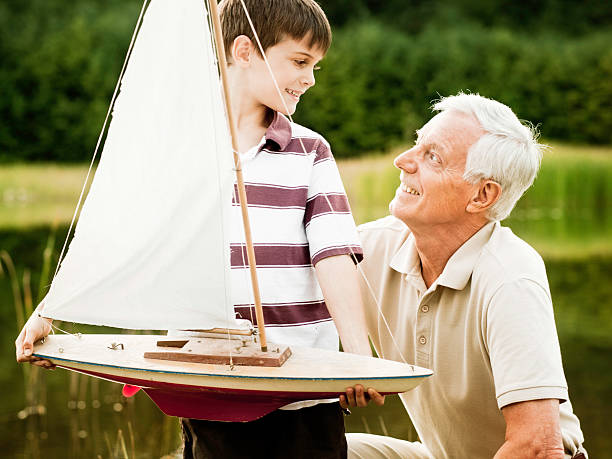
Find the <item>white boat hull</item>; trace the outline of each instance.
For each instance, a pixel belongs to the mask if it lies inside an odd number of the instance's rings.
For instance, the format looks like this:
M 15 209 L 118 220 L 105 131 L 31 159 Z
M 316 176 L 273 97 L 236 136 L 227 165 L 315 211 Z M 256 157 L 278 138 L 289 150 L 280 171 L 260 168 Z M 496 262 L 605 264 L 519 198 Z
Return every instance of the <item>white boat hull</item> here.
M 166 414 L 183 417 L 227 421 L 248 421 L 256 419 L 286 404 L 301 400 L 334 398 L 356 384 L 374 388 L 383 395 L 409 391 L 433 373 L 429 370 L 403 363 L 345 353 L 309 348 L 291 347 L 292 355 L 281 367 L 237 366 L 144 359 L 144 353 L 157 349 L 156 342 L 162 337 L 158 335 L 75 335 L 53 335 L 35 347 L 34 355 L 48 360 L 60 367 L 116 382 L 142 387 Z

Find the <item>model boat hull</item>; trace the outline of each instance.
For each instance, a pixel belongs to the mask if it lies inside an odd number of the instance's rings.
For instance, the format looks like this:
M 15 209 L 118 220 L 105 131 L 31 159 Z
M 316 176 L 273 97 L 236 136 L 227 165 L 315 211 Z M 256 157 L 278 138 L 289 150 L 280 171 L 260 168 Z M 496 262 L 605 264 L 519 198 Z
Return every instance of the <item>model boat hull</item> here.
M 221 421 L 251 421 L 295 401 L 334 398 L 356 384 L 374 388 L 384 395 L 409 391 L 433 373 L 429 370 L 403 363 L 344 353 L 316 349 L 292 347 L 292 355 L 282 367 L 237 366 L 144 359 L 144 353 L 156 349 L 156 342 L 161 336 L 149 335 L 53 335 L 35 347 L 34 355 L 49 360 L 59 367 L 120 383 L 141 387 L 165 414 L 174 416 Z

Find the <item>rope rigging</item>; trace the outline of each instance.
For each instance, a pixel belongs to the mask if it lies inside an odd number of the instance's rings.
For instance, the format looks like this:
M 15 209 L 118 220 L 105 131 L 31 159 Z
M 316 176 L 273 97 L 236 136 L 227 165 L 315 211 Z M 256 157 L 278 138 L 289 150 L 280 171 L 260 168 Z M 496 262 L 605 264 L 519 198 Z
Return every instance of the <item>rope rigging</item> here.
M 114 107 L 129 60 L 131 56 L 138 33 L 142 25 L 144 14 L 151 0 L 144 0 L 123 64 L 118 80 L 116 84 L 104 122 L 96 144 L 92 159 L 90 163 L 68 231 L 57 264 L 51 283 L 55 280 L 66 252 L 67 246 L 78 215 L 82 207 L 85 193 L 104 135 L 106 131 L 110 116 Z M 285 99 L 276 79 L 244 1 L 239 0 L 245 13 L 258 48 L 267 68 L 274 85 L 287 114 L 289 120 L 293 123 L 293 119 L 289 112 Z M 363 280 L 377 308 L 377 312 L 399 355 L 404 363 L 408 363 L 404 356 L 400 347 L 382 310 L 381 304 L 375 293 L 373 288 L 362 267 L 357 263 L 357 269 Z M 334 208 L 327 192 L 322 194 L 330 210 L 334 213 Z M 242 266 L 246 268 L 247 264 L 245 259 L 244 252 L 241 246 Z M 308 153 L 301 137 L 297 137 L 304 153 Z M 72 334 L 61 329 L 51 323 L 52 328 L 64 333 Z M 210 29 L 212 29 L 210 14 L 207 14 L 207 22 Z M 356 260 L 353 248 L 348 245 L 352 258 Z M 40 317 L 45 304 L 41 303 L 40 311 L 37 312 Z M 234 200 L 238 202 L 235 188 L 233 187 Z M 253 316 L 252 309 L 250 306 L 251 322 L 253 324 Z M 215 41 L 214 34 L 211 34 L 211 44 Z M 231 339 L 228 329 L 228 340 Z

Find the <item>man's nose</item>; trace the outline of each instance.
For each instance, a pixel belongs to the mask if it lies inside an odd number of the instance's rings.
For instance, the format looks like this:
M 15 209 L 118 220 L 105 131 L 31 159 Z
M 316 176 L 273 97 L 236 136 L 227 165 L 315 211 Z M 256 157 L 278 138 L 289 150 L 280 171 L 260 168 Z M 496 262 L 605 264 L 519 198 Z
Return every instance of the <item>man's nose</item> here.
M 395 167 L 409 173 L 413 173 L 416 172 L 418 166 L 417 165 L 415 147 L 402 153 L 395 158 L 394 163 Z

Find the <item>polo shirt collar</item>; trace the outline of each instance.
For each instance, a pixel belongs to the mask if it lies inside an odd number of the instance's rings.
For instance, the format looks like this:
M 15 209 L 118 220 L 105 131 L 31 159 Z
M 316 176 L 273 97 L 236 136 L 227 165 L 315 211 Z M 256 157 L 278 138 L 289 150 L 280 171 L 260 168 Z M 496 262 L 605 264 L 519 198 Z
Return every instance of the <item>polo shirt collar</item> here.
M 494 231 L 500 226 L 499 222 L 490 222 L 484 226 L 461 246 L 449 259 L 442 273 L 432 286 L 441 285 L 461 291 L 467 285 L 477 261 L 483 248 L 490 239 Z M 413 234 L 410 235 L 392 258 L 390 264 L 391 268 L 405 275 L 417 284 L 424 284 L 422 277 L 420 259 L 417 252 Z
M 278 151 L 284 151 L 289 144 L 292 137 L 291 125 L 288 119 L 279 112 L 274 112 L 274 117 L 271 123 L 268 127 L 265 133 L 265 139 L 263 143 L 259 148 L 259 151 L 265 147 L 269 147 Z

